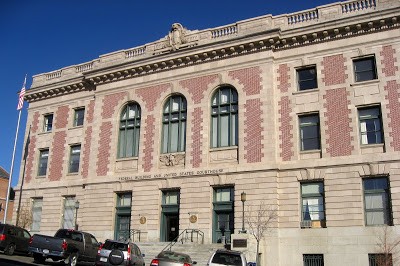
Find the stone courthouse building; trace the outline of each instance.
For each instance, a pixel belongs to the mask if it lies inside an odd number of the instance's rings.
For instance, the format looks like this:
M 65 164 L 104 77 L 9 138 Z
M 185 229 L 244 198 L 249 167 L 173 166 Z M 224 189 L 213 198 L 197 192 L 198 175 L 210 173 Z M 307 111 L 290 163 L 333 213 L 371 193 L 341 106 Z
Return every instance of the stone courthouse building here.
M 25 139 L 29 139 L 28 155 L 21 168 L 16 197 L 22 192 L 22 203 L 31 204 L 33 217 L 32 232 L 53 234 L 59 227 L 72 228 L 77 224 L 79 229 L 92 232 L 100 241 L 128 235 L 142 242 L 169 242 L 187 229 L 204 236 L 204 244 L 221 242 L 222 236 L 235 247 L 234 239 L 253 239 L 245 234 L 239 234 L 243 227 L 249 232 L 247 219 L 260 204 L 277 210 L 277 217 L 270 231 L 261 242 L 261 257 L 264 265 L 352 265 L 375 265 L 374 261 L 384 253 L 376 244 L 385 228 L 391 237 L 400 237 L 400 0 L 361 0 L 339 2 L 289 14 L 262 16 L 211 29 L 191 30 L 176 22 L 160 40 L 133 48 L 102 55 L 92 61 L 33 76 L 33 84 L 24 96 L 29 105 Z M 237 249 L 246 249 L 246 241 L 238 241 Z M 247 201 L 240 201 L 244 191 Z

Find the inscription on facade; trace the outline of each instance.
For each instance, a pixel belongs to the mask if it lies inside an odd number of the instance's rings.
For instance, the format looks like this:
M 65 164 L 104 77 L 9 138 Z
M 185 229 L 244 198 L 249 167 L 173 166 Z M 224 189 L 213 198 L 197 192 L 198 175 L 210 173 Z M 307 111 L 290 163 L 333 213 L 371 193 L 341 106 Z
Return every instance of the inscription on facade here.
M 129 176 L 119 177 L 119 180 L 122 181 L 143 180 L 150 179 L 165 178 L 178 177 L 195 176 L 200 175 L 219 174 L 224 172 L 224 170 L 222 169 L 213 169 L 211 170 L 205 170 L 191 171 L 187 171 L 159 174 L 137 175 L 139 176 Z

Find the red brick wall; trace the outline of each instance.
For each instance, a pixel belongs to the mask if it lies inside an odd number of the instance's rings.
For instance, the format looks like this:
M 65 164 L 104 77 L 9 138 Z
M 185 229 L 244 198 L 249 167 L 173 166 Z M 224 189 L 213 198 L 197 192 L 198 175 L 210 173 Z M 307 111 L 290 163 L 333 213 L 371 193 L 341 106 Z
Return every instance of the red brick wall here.
M 51 154 L 49 162 L 50 167 L 49 168 L 49 174 L 48 176 L 50 181 L 57 181 L 61 179 L 63 172 L 63 161 L 66 150 L 65 145 L 66 143 L 66 139 L 67 135 L 65 131 L 61 131 L 59 132 L 55 132 L 54 135 L 52 146 Z
M 191 128 L 192 134 L 192 141 L 191 145 L 192 150 L 190 155 L 191 157 L 190 162 L 193 168 L 201 167 L 202 160 L 203 138 L 203 134 L 201 133 L 203 130 L 203 112 L 201 107 L 196 107 L 193 109 L 192 116 Z M 180 85 L 190 93 L 194 104 L 200 104 L 204 98 L 204 94 L 207 90 L 209 85 L 214 82 L 218 77 L 218 75 L 212 75 L 181 81 Z
M 286 65 L 288 64 L 280 64 L 277 71 L 278 75 L 277 81 L 278 83 L 278 90 L 283 93 L 288 91 L 288 88 L 292 85 L 289 83 L 290 77 L 290 68 Z
M 9 179 L 7 178 L 0 178 L 0 202 L 2 206 L 2 210 L 0 212 L 0 222 L 3 223 L 6 205 L 6 201 L 8 188 Z M 7 217 L 6 223 L 11 223 L 12 218 L 14 209 L 14 201 L 9 200 L 11 201 L 8 202 Z
M 393 46 L 384 46 L 380 54 L 382 57 L 383 58 L 382 63 L 382 73 L 387 77 L 391 76 L 395 76 L 396 71 L 398 71 L 398 66 L 395 66 L 395 62 L 397 62 L 397 58 L 395 58 L 396 51 L 391 47 Z
M 154 164 L 154 160 L 153 156 L 155 141 L 154 142 L 155 126 L 155 120 L 154 115 L 148 115 L 145 120 L 144 146 L 143 151 L 144 155 L 143 162 L 143 168 L 145 172 L 149 172 L 152 168 Z M 145 104 L 145 106 L 148 112 L 152 112 L 160 98 L 160 95 L 170 89 L 170 84 L 163 84 L 161 85 L 144 88 L 137 90 L 138 97 L 141 97 Z
M 347 98 L 348 94 L 345 88 L 339 88 L 337 89 L 333 89 L 327 90 L 325 95 L 322 97 L 325 101 L 324 105 L 326 112 L 324 115 L 326 119 L 325 125 L 326 131 L 325 129 L 326 136 L 327 152 L 333 157 L 351 155 L 351 151 L 355 148 L 350 144 L 353 139 L 350 134 L 352 131 L 350 125 L 352 121 L 349 117 L 350 111 L 347 106 L 351 103 Z
M 85 136 L 83 150 L 83 155 L 82 162 L 83 160 L 82 169 L 82 175 L 84 178 L 88 178 L 89 162 L 91 150 L 91 142 L 93 130 L 92 129 L 92 125 L 94 114 L 94 107 L 95 101 L 91 100 L 88 105 L 86 113 L 86 124 L 87 126 L 85 132 Z
M 26 160 L 25 173 L 25 178 L 24 182 L 29 183 L 32 178 L 33 172 L 32 174 L 33 168 L 33 163 L 36 146 L 36 139 L 35 135 L 38 133 L 39 127 L 39 119 L 40 115 L 39 112 L 35 112 L 33 115 L 32 121 L 31 130 L 29 138 L 30 138 L 30 142 L 28 146 L 28 152 Z
M 388 123 L 390 130 L 390 136 L 392 140 L 389 145 L 396 151 L 400 151 L 400 104 L 399 100 L 400 96 L 400 84 L 397 84 L 394 80 L 388 82 L 384 88 L 387 93 L 386 99 L 388 100 L 387 108 L 388 112 L 388 118 L 390 118 L 390 122 Z
M 323 76 L 323 82 L 324 82 L 326 86 L 342 84 L 344 83 L 348 76 L 345 72 L 348 69 L 345 65 L 345 61 L 346 61 L 342 54 L 338 55 L 336 55 L 325 57 L 324 58 L 322 64 L 323 68 L 322 72 Z
M 242 69 L 234 71 L 229 72 L 229 76 L 230 76 L 234 79 L 236 79 L 240 82 L 238 83 L 243 85 L 244 92 L 245 92 L 247 96 L 260 94 L 262 81 L 261 75 L 262 73 L 260 68 L 258 67 L 251 67 L 253 68 Z
M 112 125 L 112 121 L 103 121 L 100 127 L 99 134 L 99 146 L 96 165 L 97 165 L 96 173 L 100 176 L 103 176 L 107 174 L 109 167 L 111 143 Z M 118 104 L 127 96 L 127 92 L 122 92 L 114 94 L 105 96 L 103 100 L 102 110 L 101 117 L 104 120 L 112 118 L 118 115 L 115 110 Z M 89 116 L 91 120 L 92 119 L 90 114 Z

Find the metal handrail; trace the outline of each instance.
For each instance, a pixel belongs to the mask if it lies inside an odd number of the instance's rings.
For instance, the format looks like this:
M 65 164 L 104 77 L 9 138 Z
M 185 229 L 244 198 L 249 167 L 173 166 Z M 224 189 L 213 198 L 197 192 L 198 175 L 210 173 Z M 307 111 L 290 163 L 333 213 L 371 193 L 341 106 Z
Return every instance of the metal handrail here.
M 141 230 L 135 229 L 131 229 L 130 232 L 131 240 L 134 242 L 140 242 L 141 232 Z M 138 241 L 135 241 L 135 235 L 138 234 Z
M 162 251 L 167 250 L 167 249 L 171 251 L 172 247 L 178 242 L 182 242 L 182 245 L 185 239 L 189 239 L 187 236 L 190 234 L 190 242 L 195 242 L 193 241 L 194 239 L 194 234 L 196 234 L 196 237 L 195 237 L 198 241 L 200 235 L 201 239 L 201 244 L 205 243 L 204 242 L 204 234 L 201 230 L 195 229 L 185 229 L 176 237 L 162 249 Z M 184 239 L 183 235 L 186 234 L 186 236 Z M 180 240 L 180 241 L 179 240 L 180 237 L 182 237 Z

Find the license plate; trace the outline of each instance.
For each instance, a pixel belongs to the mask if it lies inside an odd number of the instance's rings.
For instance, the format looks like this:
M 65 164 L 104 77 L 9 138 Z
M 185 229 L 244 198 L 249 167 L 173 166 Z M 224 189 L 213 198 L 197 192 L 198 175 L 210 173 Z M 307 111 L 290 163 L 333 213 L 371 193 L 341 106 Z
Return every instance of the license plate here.
M 49 252 L 49 250 L 48 249 L 44 249 L 43 252 L 44 254 L 48 254 Z
M 104 257 L 100 257 L 100 261 L 105 262 L 107 262 L 107 258 Z

